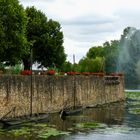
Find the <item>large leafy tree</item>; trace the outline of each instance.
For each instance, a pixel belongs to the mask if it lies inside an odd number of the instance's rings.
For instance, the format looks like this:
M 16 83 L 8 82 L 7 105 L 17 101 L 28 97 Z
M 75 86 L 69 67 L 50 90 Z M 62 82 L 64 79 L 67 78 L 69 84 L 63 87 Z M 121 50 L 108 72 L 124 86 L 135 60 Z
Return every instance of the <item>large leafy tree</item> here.
M 61 67 L 64 62 L 66 58 L 66 56 L 64 52 L 64 47 L 62 46 L 63 42 L 63 33 L 61 32 L 61 28 L 59 23 L 50 19 L 49 21 L 46 16 L 39 10 L 35 9 L 35 7 L 28 7 L 26 10 L 27 16 L 29 21 L 27 27 L 27 38 L 31 45 L 30 48 L 32 49 L 33 55 L 33 62 L 38 62 L 40 65 L 41 66 L 49 67 L 53 65 L 57 66 L 58 68 Z M 30 59 L 29 55 L 25 55 L 23 59 L 25 69 L 28 69 L 29 67 Z
M 84 57 L 86 58 L 82 58 L 79 62 L 79 66 L 80 72 L 102 72 L 103 70 L 103 63 L 104 61 L 102 57 L 97 57 L 93 59 L 92 58 Z
M 103 55 L 105 59 L 105 64 L 104 69 L 106 73 L 114 72 L 117 71 L 118 57 L 118 49 L 119 41 L 117 40 L 113 40 L 109 42 L 105 42 L 103 45 Z
M 95 46 L 91 48 L 90 48 L 88 52 L 87 53 L 87 57 L 93 59 L 97 57 L 103 57 L 103 47 L 101 46 Z
M 102 65 L 102 70 L 106 72 L 107 73 L 113 72 L 116 71 L 117 67 L 118 57 L 118 47 L 119 41 L 115 40 L 113 40 L 109 42 L 108 41 L 103 44 L 103 46 L 95 46 L 89 49 L 89 51 L 87 53 L 87 58 L 92 59 L 100 58 L 101 59 L 100 62 L 101 60 L 100 64 Z M 98 60 L 96 63 L 96 65 L 98 61 L 99 62 Z
M 25 12 L 23 8 L 19 3 L 18 0 L 0 0 L 0 62 L 6 62 L 7 65 L 14 65 L 20 61 L 24 53 L 25 54 L 27 50 L 26 43 L 27 45 L 27 43 L 25 35 L 26 29 L 27 20 Z

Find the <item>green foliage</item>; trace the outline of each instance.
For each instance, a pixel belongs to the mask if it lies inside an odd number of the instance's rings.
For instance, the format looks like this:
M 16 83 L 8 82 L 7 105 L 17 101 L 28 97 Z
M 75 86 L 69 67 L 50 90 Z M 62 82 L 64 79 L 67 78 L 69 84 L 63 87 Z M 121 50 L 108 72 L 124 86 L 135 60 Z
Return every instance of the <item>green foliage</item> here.
M 48 20 L 46 16 L 40 10 L 36 10 L 34 7 L 28 7 L 26 10 L 27 15 L 29 20 L 27 27 L 27 38 L 29 42 L 33 42 L 30 47 L 32 47 L 33 53 L 33 62 L 37 62 L 41 65 L 39 66 L 50 67 L 53 63 L 59 68 L 60 68 L 64 62 L 66 58 L 66 54 L 64 52 L 64 47 L 62 46 L 63 42 L 63 33 L 59 30 L 61 30 L 60 24 L 56 21 L 51 20 L 53 19 Z M 30 59 L 29 55 L 26 55 L 23 60 L 23 61 L 26 66 L 26 63 L 30 63 L 29 59 Z
M 115 40 L 111 41 L 109 44 L 109 42 L 105 42 L 103 45 L 103 53 L 105 60 L 105 67 L 104 68 L 105 72 L 110 73 L 111 72 L 115 72 L 117 70 L 118 60 L 118 49 L 119 41 Z
M 19 3 L 18 0 L 1 0 L 0 3 L 0 41 L 1 39 L 0 48 L 0 62 L 6 62 L 7 65 L 14 65 L 20 61 L 23 55 L 26 51 L 26 46 L 27 42 L 25 34 L 26 30 L 26 28 L 27 20 L 25 12 L 23 8 Z
M 102 72 L 103 70 L 104 59 L 100 57 L 96 57 L 95 59 L 85 58 L 81 59 L 79 62 L 79 66 L 80 72 Z
M 15 64 L 17 65 L 13 66 L 10 68 L 11 74 L 20 74 L 20 72 L 22 69 L 21 65 L 19 64 Z
M 52 65 L 52 63 L 56 63 L 54 64 L 59 68 L 61 67 L 64 62 L 66 58 L 66 54 L 64 53 L 63 40 L 63 33 L 61 32 L 61 28 L 59 23 L 50 19 L 49 21 L 43 12 L 39 11 L 41 10 L 37 10 L 33 7 L 29 8 L 29 6 L 25 11 L 23 8 L 19 3 L 18 0 L 1 0 L 0 3 L 0 41 L 1 39 L 0 48 L 0 62 L 6 62 L 7 65 L 13 66 L 18 63 L 21 63 L 22 60 L 24 64 L 24 69 L 30 69 L 31 59 L 31 51 L 32 49 L 33 58 L 33 62 L 37 62 L 43 66 L 47 67 Z
M 103 57 L 103 47 L 101 46 L 96 46 L 98 47 L 94 47 L 90 48 L 88 52 L 87 53 L 87 57 L 91 59 L 95 59 L 97 57 Z
M 95 59 L 94 62 L 95 60 L 94 64 L 95 66 L 94 68 L 96 72 L 99 71 L 104 71 L 108 73 L 116 71 L 118 59 L 118 45 L 119 41 L 115 40 L 112 41 L 108 42 L 106 42 L 102 45 L 104 46 L 95 46 L 89 49 L 89 51 L 87 53 L 87 58 L 91 59 Z M 91 62 L 90 64 L 88 60 L 88 65 L 90 65 L 92 67 L 91 65 L 93 65 Z M 102 57 L 102 60 L 99 60 L 99 58 L 101 59 Z M 101 67 L 103 68 L 98 68 Z
M 72 71 L 72 64 L 68 61 L 67 61 L 63 63 L 61 70 L 63 72 L 67 72 Z
M 77 63 L 73 63 L 75 64 L 72 64 L 72 68 L 71 71 L 76 72 L 80 72 L 80 68 L 78 64 Z

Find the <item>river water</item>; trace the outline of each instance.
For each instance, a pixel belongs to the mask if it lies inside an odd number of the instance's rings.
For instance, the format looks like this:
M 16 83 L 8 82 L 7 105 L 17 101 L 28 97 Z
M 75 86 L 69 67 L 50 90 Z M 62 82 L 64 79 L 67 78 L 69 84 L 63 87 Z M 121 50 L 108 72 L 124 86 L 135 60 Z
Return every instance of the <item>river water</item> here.
M 102 107 L 92 108 L 88 108 L 73 116 L 69 116 L 62 120 L 60 118 L 58 114 L 52 114 L 49 119 L 49 122 L 45 122 L 26 124 L 17 127 L 5 129 L 1 129 L 0 132 L 0 140 L 44 140 L 42 139 L 51 140 L 136 140 L 140 139 L 140 92 L 135 92 L 137 93 L 129 93 L 131 94 L 126 93 L 127 98 L 125 102 L 110 104 L 112 105 L 106 105 Z

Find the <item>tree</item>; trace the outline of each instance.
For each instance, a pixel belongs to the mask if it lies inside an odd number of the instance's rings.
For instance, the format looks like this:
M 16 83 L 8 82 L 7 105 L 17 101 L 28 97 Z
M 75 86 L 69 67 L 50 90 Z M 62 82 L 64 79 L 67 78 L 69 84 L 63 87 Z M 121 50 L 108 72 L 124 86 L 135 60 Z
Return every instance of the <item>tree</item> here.
M 101 46 L 95 46 L 91 48 L 90 48 L 88 52 L 87 53 L 87 57 L 90 58 L 95 59 L 97 57 L 103 57 L 103 47 Z
M 63 63 L 61 70 L 64 72 L 68 72 L 72 71 L 72 64 L 68 61 L 67 61 Z
M 59 68 L 60 68 L 66 59 L 66 55 L 64 52 L 64 47 L 62 46 L 63 42 L 63 33 L 59 30 L 61 30 L 60 24 L 57 22 L 50 19 L 49 21 L 46 16 L 39 10 L 37 10 L 33 7 L 28 7 L 26 10 L 27 15 L 29 20 L 27 27 L 27 38 L 28 40 L 31 44 L 30 48 L 32 48 L 33 54 L 33 62 L 38 62 L 40 65 L 41 66 L 49 67 L 53 65 L 54 65 Z M 30 58 L 29 55 L 27 55 L 23 58 L 24 66 L 28 68 L 30 61 L 29 62 Z
M 59 23 L 55 21 L 51 20 L 50 19 L 47 23 L 47 28 L 46 32 L 43 37 L 42 41 L 44 41 L 42 45 L 43 45 L 42 48 L 40 43 L 40 47 L 36 47 L 35 50 L 36 48 L 36 56 L 37 56 L 36 60 L 42 64 L 40 65 L 46 66 L 44 67 L 48 67 L 52 65 L 53 64 L 55 64 L 56 67 L 61 68 L 62 64 L 65 62 L 66 58 L 66 54 L 64 52 L 64 47 L 62 46 L 63 42 L 63 34 L 60 30 L 61 28 Z M 43 51 L 44 56 L 42 57 L 39 53 Z
M 87 57 L 83 58 L 79 61 L 79 66 L 80 72 L 102 72 L 103 70 L 103 61 L 104 61 L 102 57 L 96 57 L 95 59 L 91 59 Z
M 114 72 L 117 71 L 118 57 L 118 49 L 119 41 L 117 40 L 113 40 L 109 42 L 105 42 L 103 45 L 103 55 L 105 59 L 105 64 L 104 69 L 106 73 Z
M 1 0 L 0 3 L 0 41 L 1 39 L 0 46 L 0 62 L 6 62 L 7 65 L 14 65 L 21 61 L 23 54 L 24 54 L 28 51 L 26 46 L 27 44 L 27 42 L 25 34 L 26 30 L 27 18 L 25 12 L 23 8 L 19 3 L 18 0 Z

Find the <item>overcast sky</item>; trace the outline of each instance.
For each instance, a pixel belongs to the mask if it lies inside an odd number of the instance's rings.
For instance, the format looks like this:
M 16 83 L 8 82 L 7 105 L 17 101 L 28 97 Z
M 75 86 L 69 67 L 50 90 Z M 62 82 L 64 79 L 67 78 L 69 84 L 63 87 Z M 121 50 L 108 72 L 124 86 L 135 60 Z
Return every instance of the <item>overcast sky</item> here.
M 124 28 L 128 26 L 136 27 L 136 28 L 140 29 L 140 0 L 20 0 L 20 2 L 24 7 L 29 6 L 34 6 L 39 10 L 40 10 L 45 13 L 47 17 L 57 21 L 61 24 L 62 30 L 64 34 L 64 43 L 65 51 L 68 56 L 67 59 L 71 61 L 72 63 L 72 58 L 73 54 L 75 54 L 76 60 L 77 63 L 82 57 L 86 55 L 87 51 L 93 46 L 97 45 L 101 45 L 106 41 L 114 40 L 115 39 L 119 39 L 121 34 L 122 34 Z

